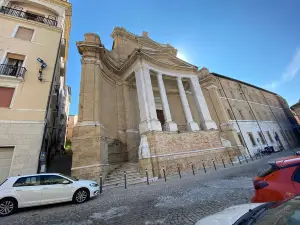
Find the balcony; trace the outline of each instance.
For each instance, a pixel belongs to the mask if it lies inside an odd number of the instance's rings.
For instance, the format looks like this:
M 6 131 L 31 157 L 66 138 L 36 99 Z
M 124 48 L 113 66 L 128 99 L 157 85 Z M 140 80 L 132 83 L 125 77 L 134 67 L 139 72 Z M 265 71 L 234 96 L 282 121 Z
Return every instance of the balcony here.
M 8 76 L 19 77 L 24 78 L 26 71 L 27 71 L 25 67 L 21 67 L 12 65 L 1 64 L 0 67 L 0 75 L 4 75 Z
M 41 16 L 31 13 L 15 9 L 7 7 L 2 6 L 1 10 L 0 8 L 0 13 L 5 14 L 12 16 L 23 18 L 29 20 L 35 21 L 37 22 L 46 24 L 50 26 L 54 26 L 57 27 L 57 21 L 52 19 Z

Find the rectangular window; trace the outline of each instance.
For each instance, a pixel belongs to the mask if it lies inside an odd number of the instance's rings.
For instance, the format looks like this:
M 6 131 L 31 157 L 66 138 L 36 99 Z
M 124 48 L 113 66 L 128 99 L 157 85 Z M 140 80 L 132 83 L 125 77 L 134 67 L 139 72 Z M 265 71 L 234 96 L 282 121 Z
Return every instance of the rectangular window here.
M 258 132 L 258 134 L 261 140 L 263 145 L 267 144 L 266 140 L 265 139 L 263 134 L 261 133 L 263 132 Z
M 230 119 L 233 120 L 234 120 L 234 117 L 232 111 L 229 109 L 227 109 L 227 113 L 228 113 Z
M 1 87 L 0 88 L 0 107 L 3 108 L 9 108 L 11 104 L 12 99 L 14 94 L 15 88 Z
M 274 143 L 274 141 L 269 131 L 267 131 L 267 134 L 269 139 L 271 143 Z
M 244 147 L 246 147 L 245 143 L 241 135 L 241 133 L 238 133 L 238 137 L 241 143 Z
M 252 133 L 253 132 L 248 132 L 248 135 L 251 141 L 253 146 L 256 146 L 257 145 Z
M 31 41 L 34 31 L 35 30 L 23 27 L 19 27 L 15 36 L 15 38 L 22 39 L 22 40 Z

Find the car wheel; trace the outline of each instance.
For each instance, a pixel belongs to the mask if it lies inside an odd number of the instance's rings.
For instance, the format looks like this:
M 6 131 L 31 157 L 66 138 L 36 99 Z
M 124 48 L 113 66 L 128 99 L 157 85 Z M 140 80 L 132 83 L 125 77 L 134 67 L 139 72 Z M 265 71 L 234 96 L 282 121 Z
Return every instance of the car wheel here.
M 73 202 L 78 203 L 82 203 L 88 200 L 89 198 L 89 192 L 86 188 L 82 188 L 78 190 L 74 193 L 73 200 Z
M 1 200 L 0 201 L 0 216 L 7 216 L 13 213 L 17 208 L 17 201 L 15 199 L 11 198 L 6 198 Z

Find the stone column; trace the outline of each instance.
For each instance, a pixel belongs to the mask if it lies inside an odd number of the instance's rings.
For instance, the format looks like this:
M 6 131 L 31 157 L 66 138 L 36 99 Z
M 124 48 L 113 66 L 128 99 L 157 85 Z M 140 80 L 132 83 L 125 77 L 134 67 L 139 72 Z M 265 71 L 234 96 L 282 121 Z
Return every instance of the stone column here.
M 86 33 L 85 36 L 85 41 L 78 42 L 77 46 L 79 51 L 82 56 L 81 62 L 82 64 L 82 70 L 81 75 L 80 90 L 79 111 L 78 122 L 73 129 L 72 146 L 73 155 L 72 160 L 72 175 L 85 179 L 91 179 L 95 180 L 99 179 L 100 174 L 104 173 L 105 168 L 101 167 L 107 162 L 107 159 L 103 157 L 101 146 L 101 130 L 100 117 L 101 95 L 101 85 L 102 79 L 101 62 L 96 53 L 99 51 L 99 47 L 101 43 L 98 35 L 90 33 Z
M 194 122 L 191 111 L 189 105 L 188 101 L 184 88 L 181 77 L 177 77 L 177 81 L 180 97 L 182 104 L 186 120 L 187 124 L 187 127 L 188 131 L 199 131 L 199 127 L 197 123 L 195 122 Z
M 135 72 L 136 83 L 140 113 L 140 118 L 141 120 L 139 126 L 140 133 L 143 133 L 152 130 L 162 131 L 161 125 L 157 118 L 154 98 L 150 76 L 149 70 L 143 67 L 139 67 Z
M 212 120 L 206 101 L 199 83 L 198 77 L 196 76 L 191 78 L 190 79 L 190 85 L 198 111 L 200 118 L 200 127 L 204 130 L 213 130 L 217 129 L 217 127 L 216 123 Z
M 163 111 L 165 119 L 166 120 L 164 126 L 166 130 L 167 131 L 178 131 L 177 124 L 172 121 L 172 119 L 170 111 L 169 105 L 165 88 L 163 80 L 162 74 L 158 73 L 157 75 L 158 83 L 160 94 L 161 99 L 162 103 Z

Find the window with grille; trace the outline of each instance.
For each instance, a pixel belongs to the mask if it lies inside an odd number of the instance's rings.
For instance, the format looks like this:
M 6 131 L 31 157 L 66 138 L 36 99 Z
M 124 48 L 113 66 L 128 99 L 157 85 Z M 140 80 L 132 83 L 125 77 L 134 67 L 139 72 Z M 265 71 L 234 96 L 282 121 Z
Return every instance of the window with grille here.
M 274 141 L 269 131 L 266 132 L 271 143 L 274 143 Z
M 267 144 L 267 143 L 265 139 L 263 134 L 261 133 L 263 132 L 258 132 L 258 134 L 262 142 L 262 144 L 265 144 L 263 145 Z
M 33 36 L 34 30 L 32 29 L 27 28 L 23 27 L 19 27 L 15 36 L 15 38 L 22 39 L 22 40 L 31 41 Z
M 9 108 L 11 104 L 12 99 L 14 94 L 15 88 L 4 87 L 0 87 L 0 97 L 1 95 L 0 102 L 0 107 L 3 108 Z
M 248 135 L 250 139 L 253 146 L 256 146 L 257 145 L 253 135 L 252 132 L 248 132 Z

